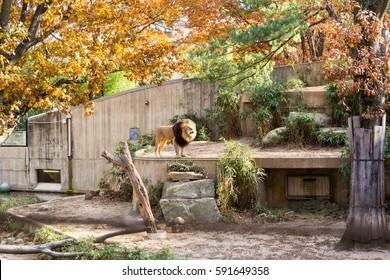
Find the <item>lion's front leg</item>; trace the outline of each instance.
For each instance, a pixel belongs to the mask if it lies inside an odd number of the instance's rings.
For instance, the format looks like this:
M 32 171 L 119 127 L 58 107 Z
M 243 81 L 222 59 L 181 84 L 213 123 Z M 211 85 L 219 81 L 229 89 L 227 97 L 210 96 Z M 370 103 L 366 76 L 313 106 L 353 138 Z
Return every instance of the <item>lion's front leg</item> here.
M 181 157 L 189 157 L 188 153 L 187 155 L 186 152 L 186 147 L 188 146 L 184 146 L 183 148 L 182 146 L 181 153 Z
M 181 156 L 181 148 L 174 140 L 173 142 L 174 148 L 176 156 L 176 158 L 180 158 Z

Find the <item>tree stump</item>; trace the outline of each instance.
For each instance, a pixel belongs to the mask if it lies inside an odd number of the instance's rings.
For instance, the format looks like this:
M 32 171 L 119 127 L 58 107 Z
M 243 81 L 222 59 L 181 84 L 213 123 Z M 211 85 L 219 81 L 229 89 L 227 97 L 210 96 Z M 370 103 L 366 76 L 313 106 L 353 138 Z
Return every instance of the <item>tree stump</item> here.
M 156 233 L 157 229 L 156 223 L 151 208 L 147 190 L 143 183 L 142 179 L 134 165 L 132 159 L 127 143 L 123 142 L 120 143 L 121 149 L 121 155 L 117 156 L 105 151 L 100 155 L 105 158 L 114 164 L 117 165 L 125 170 L 130 180 L 131 184 L 133 188 L 133 193 L 138 200 L 138 206 L 139 210 L 144 222 L 145 226 L 151 228 L 151 232 Z
M 386 117 L 384 115 L 381 125 L 376 125 L 371 129 L 366 129 L 361 127 L 360 117 L 355 117 L 349 118 L 349 123 L 348 132 L 352 165 L 351 170 L 351 183 L 349 209 L 346 228 L 341 240 L 338 245 L 338 249 L 349 249 L 363 247 L 374 247 L 390 241 L 390 232 L 387 223 L 385 209 L 384 160 Z

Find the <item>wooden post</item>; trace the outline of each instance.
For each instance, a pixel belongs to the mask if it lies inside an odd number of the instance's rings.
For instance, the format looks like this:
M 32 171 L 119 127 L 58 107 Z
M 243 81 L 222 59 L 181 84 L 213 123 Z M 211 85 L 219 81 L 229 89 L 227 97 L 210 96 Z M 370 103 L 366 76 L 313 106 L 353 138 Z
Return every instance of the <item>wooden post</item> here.
M 386 126 L 386 116 L 384 116 L 381 125 L 376 125 L 371 129 L 361 128 L 360 117 L 355 117 L 349 118 L 348 134 L 349 138 L 352 165 L 351 170 L 351 180 L 350 201 L 346 229 L 338 246 L 341 249 L 348 249 L 356 247 L 373 247 L 385 242 L 390 242 L 390 232 L 386 221 L 385 204 L 384 165 L 385 132 Z
M 156 223 L 151 208 L 147 190 L 143 183 L 142 179 L 135 167 L 132 161 L 132 159 L 127 143 L 123 142 L 120 143 L 121 149 L 121 155 L 117 156 L 105 151 L 100 155 L 105 158 L 114 164 L 124 169 L 128 175 L 130 181 L 133 188 L 133 195 L 135 195 L 138 200 L 138 207 L 141 215 L 144 221 L 145 226 L 151 226 L 151 232 L 156 233 L 157 231 Z

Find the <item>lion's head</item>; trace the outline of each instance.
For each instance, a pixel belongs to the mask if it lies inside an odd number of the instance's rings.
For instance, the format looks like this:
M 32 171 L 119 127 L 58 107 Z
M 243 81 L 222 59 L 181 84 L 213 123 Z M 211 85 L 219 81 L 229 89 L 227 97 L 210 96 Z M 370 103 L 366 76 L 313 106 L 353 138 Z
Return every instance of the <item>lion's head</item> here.
M 191 120 L 187 119 L 182 121 L 181 128 L 182 132 L 181 135 L 185 141 L 189 143 L 190 142 L 194 140 L 197 134 L 196 128 L 196 124 Z
M 188 119 L 184 119 L 177 121 L 173 127 L 174 137 L 175 137 L 175 141 L 179 146 L 183 147 L 187 145 L 192 141 L 195 139 L 197 133 L 196 129 L 196 125 L 192 120 Z

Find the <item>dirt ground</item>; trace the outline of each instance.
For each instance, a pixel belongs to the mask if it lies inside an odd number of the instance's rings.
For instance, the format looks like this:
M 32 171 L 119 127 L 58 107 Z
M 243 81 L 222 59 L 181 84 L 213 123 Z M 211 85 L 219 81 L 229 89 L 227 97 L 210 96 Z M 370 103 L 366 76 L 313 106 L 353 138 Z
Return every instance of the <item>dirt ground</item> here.
M 107 240 L 106 242 L 118 242 L 130 248 L 138 247 L 147 249 L 151 251 L 157 251 L 163 248 L 170 248 L 173 253 L 181 258 L 196 259 L 244 259 L 309 260 L 315 259 L 326 260 L 348 259 L 375 260 L 381 259 L 390 260 L 390 249 L 363 251 L 336 251 L 334 247 L 340 239 L 345 228 L 345 217 L 337 217 L 327 218 L 316 216 L 300 216 L 293 214 L 289 221 L 274 223 L 258 221 L 244 217 L 239 218 L 237 223 L 222 222 L 185 225 L 185 232 L 171 233 L 168 227 L 166 239 L 149 239 L 146 233 L 133 234 L 118 236 Z M 15 217 L 27 219 L 31 222 L 47 225 L 70 236 L 79 237 L 98 236 L 121 228 L 133 226 L 141 221 L 140 217 L 130 214 L 131 204 L 107 199 L 102 197 L 96 197 L 91 200 L 85 200 L 83 195 L 53 200 L 42 203 L 10 209 L 9 213 Z M 0 255 L 0 259 L 36 259 L 36 255 Z

